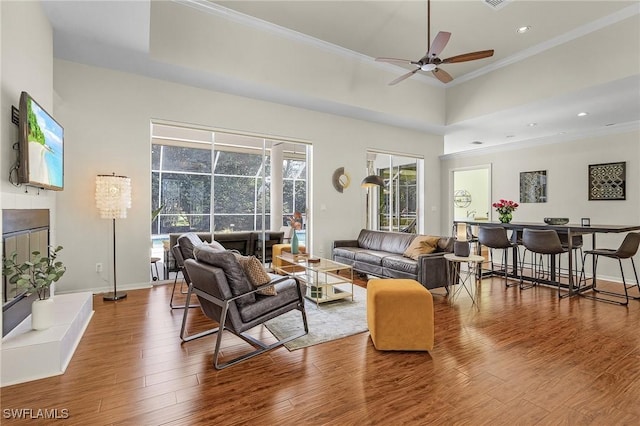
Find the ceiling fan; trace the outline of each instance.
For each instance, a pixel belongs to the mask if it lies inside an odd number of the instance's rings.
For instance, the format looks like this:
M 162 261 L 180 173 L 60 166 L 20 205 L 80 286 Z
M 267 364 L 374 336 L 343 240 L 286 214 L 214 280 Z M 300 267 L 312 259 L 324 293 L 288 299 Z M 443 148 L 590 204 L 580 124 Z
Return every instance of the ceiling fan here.
M 457 63 L 475 60 L 493 56 L 495 50 L 487 50 L 479 51 L 458 55 L 441 60 L 439 56 L 447 44 L 452 33 L 441 31 L 436 35 L 432 45 L 430 43 L 430 0 L 427 1 L 427 32 L 429 49 L 423 57 L 416 61 L 395 58 L 379 57 L 374 60 L 384 62 L 406 64 L 416 65 L 416 69 L 401 76 L 390 82 L 389 85 L 394 85 L 406 79 L 419 71 L 431 71 L 437 79 L 444 83 L 452 81 L 453 77 L 439 67 L 442 64 Z

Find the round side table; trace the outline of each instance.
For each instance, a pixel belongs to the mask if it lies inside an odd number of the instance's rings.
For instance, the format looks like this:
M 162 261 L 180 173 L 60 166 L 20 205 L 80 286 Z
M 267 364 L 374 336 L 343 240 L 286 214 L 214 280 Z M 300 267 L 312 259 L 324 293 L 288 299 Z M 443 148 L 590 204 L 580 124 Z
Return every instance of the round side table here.
M 476 303 L 476 290 L 482 279 L 481 266 L 485 259 L 481 256 L 472 254 L 466 257 L 457 256 L 452 253 L 443 255 L 448 263 L 448 286 L 451 304 L 458 297 L 463 288 L 466 290 L 472 301 L 472 305 Z M 467 265 L 466 270 L 461 267 L 463 264 Z

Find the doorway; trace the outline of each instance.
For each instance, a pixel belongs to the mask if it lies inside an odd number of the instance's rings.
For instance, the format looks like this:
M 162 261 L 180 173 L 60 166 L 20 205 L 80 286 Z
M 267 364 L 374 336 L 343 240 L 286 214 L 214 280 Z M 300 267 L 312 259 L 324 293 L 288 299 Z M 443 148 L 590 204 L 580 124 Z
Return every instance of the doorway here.
M 491 164 L 457 169 L 451 170 L 451 187 L 450 217 L 454 220 L 490 220 L 491 208 Z

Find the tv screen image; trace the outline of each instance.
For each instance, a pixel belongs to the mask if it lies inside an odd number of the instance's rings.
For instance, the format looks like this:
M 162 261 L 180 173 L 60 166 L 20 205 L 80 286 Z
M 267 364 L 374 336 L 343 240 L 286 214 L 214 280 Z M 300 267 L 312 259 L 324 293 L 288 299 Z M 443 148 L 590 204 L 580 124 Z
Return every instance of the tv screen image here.
M 35 101 L 26 92 L 22 92 L 20 103 L 20 155 L 21 161 L 19 174 L 21 183 L 43 188 L 55 190 L 62 190 L 64 185 L 64 130 L 62 126 Z

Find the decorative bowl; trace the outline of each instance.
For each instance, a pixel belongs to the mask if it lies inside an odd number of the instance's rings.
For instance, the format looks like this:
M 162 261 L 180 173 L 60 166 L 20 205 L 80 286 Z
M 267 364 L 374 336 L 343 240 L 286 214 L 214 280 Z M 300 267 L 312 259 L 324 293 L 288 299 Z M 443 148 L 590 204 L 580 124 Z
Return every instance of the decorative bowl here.
M 569 222 L 569 218 L 556 218 L 548 217 L 543 219 L 546 224 L 553 225 L 563 225 L 568 223 Z

